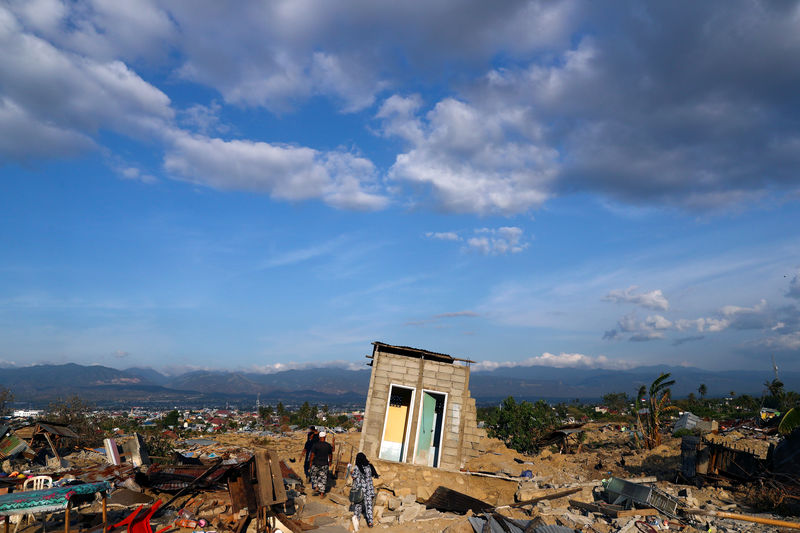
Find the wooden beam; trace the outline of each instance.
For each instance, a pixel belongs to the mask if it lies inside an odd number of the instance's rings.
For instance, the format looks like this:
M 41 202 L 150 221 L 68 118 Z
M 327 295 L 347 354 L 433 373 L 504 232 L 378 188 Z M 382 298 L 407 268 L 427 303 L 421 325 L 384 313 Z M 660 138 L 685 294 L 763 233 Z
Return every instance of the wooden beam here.
M 70 521 L 70 517 L 71 501 L 68 501 L 67 506 L 65 510 L 64 524 L 64 531 L 65 533 L 69 533 L 70 531 L 70 526 L 69 528 Z
M 556 499 L 564 497 L 581 491 L 583 489 L 580 487 L 573 488 L 567 489 L 537 497 L 532 499 L 508 505 L 503 507 L 522 507 L 528 505 L 534 504 L 540 501 Z
M 101 492 L 102 502 L 102 511 L 103 529 L 103 533 L 106 533 L 107 527 L 107 494 L 106 490 Z
M 55 456 L 59 462 L 60 464 L 61 459 L 58 453 L 57 449 L 54 445 L 48 433 L 46 432 L 43 433 L 48 443 L 53 451 Z

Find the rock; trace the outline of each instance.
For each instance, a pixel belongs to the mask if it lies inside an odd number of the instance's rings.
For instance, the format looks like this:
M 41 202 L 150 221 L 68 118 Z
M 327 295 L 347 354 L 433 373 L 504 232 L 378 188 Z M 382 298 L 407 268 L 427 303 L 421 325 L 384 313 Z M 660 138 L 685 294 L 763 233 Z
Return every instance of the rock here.
M 53 458 L 48 459 L 47 464 L 47 468 L 56 470 L 69 468 L 71 465 L 70 461 L 66 460 L 67 459 L 53 457 Z
M 327 498 L 334 503 L 348 507 L 349 507 L 350 503 L 349 498 L 332 492 L 327 494 Z
M 377 521 L 381 524 L 393 524 L 397 518 L 393 515 L 389 515 L 387 516 L 383 516 Z
M 387 504 L 390 497 L 388 493 L 384 491 L 379 491 L 377 495 L 375 500 L 374 507 L 385 507 Z
M 414 521 L 419 515 L 422 511 L 423 507 L 419 505 L 409 505 L 404 507 L 399 517 L 399 521 L 401 524 L 407 522 Z
M 428 520 L 440 518 L 443 514 L 435 509 L 425 509 L 417 516 L 417 521 L 424 520 Z
M 380 506 L 377 507 L 374 507 L 373 512 L 373 516 L 375 520 L 380 521 L 380 519 L 383 515 L 386 507 Z
M 416 498 L 422 501 L 427 500 L 433 493 L 433 492 L 429 485 L 418 485 L 416 489 Z
M 598 533 L 611 533 L 611 527 L 606 523 L 602 521 L 598 520 L 592 524 L 592 529 Z
M 463 520 L 452 524 L 442 531 L 444 533 L 474 533 L 474 530 L 470 524 L 468 520 Z
M 591 526 L 595 521 L 591 518 L 568 511 L 565 511 L 561 516 L 566 519 L 567 519 L 576 524 L 579 524 L 583 526 Z
M 534 482 L 535 483 L 527 483 L 523 486 L 518 489 L 515 495 L 516 502 L 525 501 L 538 497 L 542 495 L 546 492 L 539 488 L 538 484 Z
M 402 497 L 402 505 L 404 506 L 416 503 L 416 496 L 413 494 L 409 494 Z
M 411 488 L 407 487 L 401 487 L 395 490 L 395 492 L 396 496 L 401 497 L 407 496 L 412 494 L 412 492 Z
M 389 497 L 387 503 L 388 509 L 392 510 L 393 511 L 397 510 L 401 507 L 402 503 L 402 499 L 395 497 Z

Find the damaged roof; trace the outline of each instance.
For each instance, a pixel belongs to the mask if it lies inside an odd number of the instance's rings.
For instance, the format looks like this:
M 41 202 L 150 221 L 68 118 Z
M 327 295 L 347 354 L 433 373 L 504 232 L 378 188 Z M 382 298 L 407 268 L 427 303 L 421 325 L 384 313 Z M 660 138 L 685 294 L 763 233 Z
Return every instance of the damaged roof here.
M 399 346 L 387 344 L 376 341 L 372 343 L 375 348 L 380 350 L 385 353 L 389 353 L 404 356 L 432 360 L 451 364 L 457 361 L 469 363 L 475 363 L 475 361 L 461 358 L 457 358 L 450 355 L 417 348 L 403 346 Z

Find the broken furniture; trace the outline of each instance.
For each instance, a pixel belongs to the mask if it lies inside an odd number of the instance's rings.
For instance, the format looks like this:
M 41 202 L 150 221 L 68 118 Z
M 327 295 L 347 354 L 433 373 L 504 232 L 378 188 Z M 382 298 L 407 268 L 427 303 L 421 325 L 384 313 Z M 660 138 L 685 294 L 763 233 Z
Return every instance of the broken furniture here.
M 126 533 L 153 533 L 153 531 L 150 520 L 162 504 L 163 500 L 157 499 L 147 512 L 140 514 L 143 508 L 143 504 L 138 507 L 127 517 L 123 520 L 111 526 L 111 530 L 119 527 L 126 526 Z M 156 533 L 161 533 L 173 527 L 170 525 L 167 526 L 155 532 Z
M 46 443 L 58 461 L 61 460 L 58 450 L 64 446 L 62 444 L 64 439 L 74 439 L 76 440 L 80 438 L 75 432 L 66 425 L 50 422 L 41 421 L 18 429 L 13 432 L 20 438 L 28 441 L 26 445 L 35 450 L 39 450 Z
M 52 477 L 48 476 L 37 476 L 26 479 L 23 484 L 22 491 L 23 492 L 40 490 L 52 487 L 53 481 Z M 14 530 L 16 532 L 20 525 L 24 520 L 26 521 L 31 518 L 36 519 L 32 513 L 28 513 L 20 516 Z
M 632 503 L 657 509 L 662 513 L 674 518 L 677 517 L 678 500 L 654 487 L 630 482 L 615 477 L 611 477 L 605 485 L 606 492 L 611 496 L 613 505 L 621 505 L 630 510 Z
M 0 495 L 0 516 L 5 518 L 5 533 L 8 533 L 8 518 L 13 515 L 46 513 L 60 511 L 65 511 L 65 533 L 69 533 L 70 510 L 75 497 L 100 493 L 102 497 L 102 504 L 103 532 L 105 533 L 107 522 L 107 493 L 111 487 L 108 482 L 100 482 L 41 489 L 32 491 L 18 492 Z

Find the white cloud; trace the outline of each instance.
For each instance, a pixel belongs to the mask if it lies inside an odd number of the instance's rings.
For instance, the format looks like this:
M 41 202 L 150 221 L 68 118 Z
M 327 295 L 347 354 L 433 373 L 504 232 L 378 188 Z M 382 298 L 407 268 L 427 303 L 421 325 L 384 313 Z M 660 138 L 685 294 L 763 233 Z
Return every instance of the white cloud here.
M 149 137 L 160 133 L 173 116 L 169 98 L 157 88 L 145 81 L 118 59 L 101 61 L 60 49 L 49 42 L 27 31 L 11 11 L 0 5 L 0 115 L 0 127 L 5 130 L 24 118 L 28 124 L 17 131 L 14 143 L 7 140 L 0 144 L 1 154 L 13 159 L 23 159 L 32 155 L 65 155 L 93 145 L 88 137 L 103 129 L 110 129 L 128 136 Z M 35 150 L 25 146 L 37 146 Z
M 130 166 L 124 166 L 116 169 L 117 171 L 123 179 L 138 181 L 149 184 L 154 183 L 158 180 L 155 177 L 147 173 L 136 167 Z
M 462 238 L 455 232 L 428 232 L 424 235 L 429 238 L 438 240 L 453 241 L 458 241 Z
M 550 195 L 550 183 L 555 178 L 557 152 L 541 143 L 536 122 L 523 108 L 486 109 L 452 98 L 443 99 L 422 119 L 415 116 L 417 100 L 395 96 L 384 102 L 377 116 L 382 122 L 382 134 L 390 136 L 399 136 L 409 143 L 411 149 L 397 156 L 388 176 L 399 182 L 429 186 L 440 205 L 447 211 L 486 214 L 514 214 L 541 205 Z
M 524 232 L 521 228 L 515 227 L 501 227 L 496 229 L 484 228 L 475 229 L 475 236 L 467 239 L 466 243 L 467 249 L 479 252 L 485 255 L 496 255 L 515 254 L 521 252 L 528 247 L 529 243 L 523 241 L 522 239 Z
M 786 294 L 787 297 L 796 299 L 800 300 L 800 273 L 795 274 L 790 283 L 788 292 Z
M 176 132 L 165 157 L 164 167 L 178 179 L 223 190 L 239 190 L 266 193 L 277 199 L 296 201 L 318 198 L 335 207 L 362 210 L 374 210 L 386 207 L 387 199 L 375 191 L 373 164 L 368 160 L 347 152 L 320 152 L 310 148 L 240 140 L 225 141 L 221 139 Z
M 255 365 L 247 369 L 257 373 L 269 374 L 293 370 L 302 370 L 316 368 L 331 368 L 351 370 L 364 370 L 365 366 L 363 362 L 354 362 L 342 360 L 333 360 L 335 361 L 317 362 L 300 362 L 278 363 L 267 365 Z
M 618 289 L 610 291 L 603 300 L 620 303 L 629 303 L 656 310 L 661 310 L 665 311 L 669 309 L 669 302 L 660 289 L 644 293 L 636 293 L 637 286 L 631 286 L 623 290 Z
M 507 368 L 511 368 L 521 366 L 545 366 L 559 368 L 613 368 L 618 369 L 629 368 L 634 366 L 626 361 L 612 360 L 603 355 L 593 356 L 577 353 L 567 353 L 553 354 L 545 351 L 542 355 L 530 357 L 521 361 L 510 361 L 504 362 L 486 361 L 482 361 L 472 366 L 474 371 L 487 371 L 502 367 Z
M 449 318 L 470 317 L 476 317 L 481 316 L 477 313 L 472 311 L 468 311 L 464 310 L 466 311 L 448 312 L 435 315 L 434 314 L 434 318 Z

